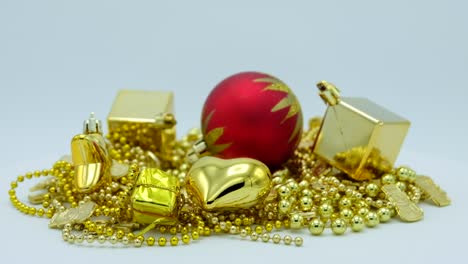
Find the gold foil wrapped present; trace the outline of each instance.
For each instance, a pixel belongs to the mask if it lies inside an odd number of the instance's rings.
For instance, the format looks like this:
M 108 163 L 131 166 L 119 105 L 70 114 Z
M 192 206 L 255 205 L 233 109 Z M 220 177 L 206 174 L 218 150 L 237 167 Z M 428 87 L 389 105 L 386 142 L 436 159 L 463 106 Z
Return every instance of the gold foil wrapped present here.
M 142 149 L 152 151 L 162 160 L 170 160 L 171 153 L 176 136 L 176 132 L 175 128 L 176 122 L 173 112 L 173 92 L 153 91 L 129 90 L 121 90 L 117 96 L 108 117 L 108 124 L 111 134 L 115 133 L 125 137 L 128 143 L 133 146 L 140 146 Z
M 368 180 L 391 170 L 393 165 L 396 160 L 410 125 L 409 121 L 364 98 L 341 98 L 338 89 L 330 83 L 323 81 L 316 85 L 320 91 L 320 95 L 328 105 L 319 134 L 313 146 L 314 153 L 335 167 L 343 171 L 356 180 Z
M 131 199 L 133 210 L 133 215 L 134 221 L 143 224 L 154 224 L 154 223 L 171 225 L 177 223 L 178 205 L 177 201 L 179 193 L 179 180 L 176 176 L 164 172 L 156 168 L 145 168 L 140 171 L 137 179 Z

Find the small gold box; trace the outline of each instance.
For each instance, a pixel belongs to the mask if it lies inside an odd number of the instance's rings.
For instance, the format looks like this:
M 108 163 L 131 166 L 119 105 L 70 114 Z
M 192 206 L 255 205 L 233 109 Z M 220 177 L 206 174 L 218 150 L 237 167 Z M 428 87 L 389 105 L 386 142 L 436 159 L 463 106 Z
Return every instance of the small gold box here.
M 340 98 L 338 89 L 325 81 L 318 84 L 322 97 L 328 105 L 319 134 L 314 142 L 313 149 L 314 153 L 326 161 L 331 165 L 345 172 L 352 178 L 358 180 L 367 180 L 391 170 L 396 160 L 410 125 L 409 121 L 374 103 L 364 98 Z
M 176 123 L 173 112 L 173 92 L 155 91 L 127 90 L 121 90 L 118 94 L 108 116 L 108 125 L 110 133 L 117 133 L 127 139 L 127 141 L 133 145 L 140 146 L 142 149 L 154 152 L 160 159 L 165 160 L 169 159 L 170 155 L 176 135 L 175 125 Z
M 140 171 L 131 197 L 131 201 L 133 209 L 133 217 L 134 221 L 143 224 L 150 224 L 154 223 L 171 225 L 177 223 L 178 205 L 177 201 L 179 193 L 179 180 L 176 176 L 164 172 L 156 168 L 145 168 Z

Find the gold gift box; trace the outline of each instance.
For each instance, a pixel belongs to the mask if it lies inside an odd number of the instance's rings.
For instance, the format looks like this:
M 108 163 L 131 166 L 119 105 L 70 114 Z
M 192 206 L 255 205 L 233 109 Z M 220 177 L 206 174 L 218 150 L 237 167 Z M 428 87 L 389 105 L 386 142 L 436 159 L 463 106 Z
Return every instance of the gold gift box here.
M 364 98 L 340 98 L 338 89 L 331 84 L 323 81 L 317 85 L 320 91 L 320 95 L 328 105 L 319 134 L 313 146 L 314 153 L 332 165 L 348 174 L 352 178 L 358 180 L 366 180 L 371 179 L 380 174 L 390 171 L 398 155 L 410 125 L 409 121 L 374 103 Z
M 108 117 L 108 126 L 111 133 L 117 133 L 122 136 L 124 136 L 131 145 L 140 146 L 142 149 L 152 151 L 162 160 L 169 160 L 173 145 L 176 135 L 175 125 L 176 123 L 173 112 L 173 92 L 155 91 L 129 90 L 121 90 L 118 94 L 114 102 Z
M 177 223 L 178 205 L 177 201 L 179 193 L 179 179 L 174 175 L 166 173 L 161 170 L 154 168 L 145 168 L 140 171 L 131 197 L 131 201 L 133 209 L 133 217 L 134 221 L 143 224 L 151 224 L 156 223 L 169 225 Z

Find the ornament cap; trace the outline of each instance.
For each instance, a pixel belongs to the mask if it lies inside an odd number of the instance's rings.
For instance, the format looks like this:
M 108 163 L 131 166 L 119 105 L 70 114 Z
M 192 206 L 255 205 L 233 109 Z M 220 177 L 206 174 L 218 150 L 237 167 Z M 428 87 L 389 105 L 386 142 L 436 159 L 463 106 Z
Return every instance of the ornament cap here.
M 95 113 L 91 111 L 90 116 L 87 120 L 84 121 L 83 126 L 83 133 L 86 134 L 90 134 L 97 133 L 102 135 L 102 129 L 101 122 L 100 120 L 95 118 Z
M 331 106 L 333 106 L 339 103 L 341 99 L 340 96 L 340 90 L 333 84 L 323 80 L 323 81 L 318 82 L 317 85 L 316 85 L 320 92 L 319 93 L 320 97 L 324 100 L 325 103 Z
M 202 139 L 194 143 L 191 150 L 188 153 L 186 159 L 187 157 L 187 161 L 191 164 L 195 163 L 202 155 L 207 153 L 207 147 L 206 142 Z
M 171 128 L 175 126 L 177 122 L 176 121 L 174 114 L 167 112 L 163 112 L 158 114 L 154 117 L 156 127 L 161 128 Z

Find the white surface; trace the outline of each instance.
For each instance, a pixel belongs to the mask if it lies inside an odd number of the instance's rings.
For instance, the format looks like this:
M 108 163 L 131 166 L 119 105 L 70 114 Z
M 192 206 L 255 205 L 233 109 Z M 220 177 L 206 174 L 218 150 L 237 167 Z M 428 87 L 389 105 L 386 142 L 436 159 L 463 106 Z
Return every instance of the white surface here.
M 465 13 L 468 7 L 464 1 L 324 1 L 317 3 L 305 1 L 232 1 L 228 4 L 215 1 L 37 1 L 1 0 L 0 5 L 0 115 L 2 142 L 0 192 L 2 262 L 27 263 L 38 261 L 77 263 L 93 262 L 118 263 L 141 262 L 178 263 L 183 260 L 223 263 L 246 261 L 290 262 L 383 263 L 435 263 L 464 259 L 467 216 L 465 205 L 468 182 L 466 173 L 467 145 L 466 105 L 468 78 L 468 19 Z M 365 96 L 414 122 L 399 159 L 399 164 L 408 164 L 418 171 L 432 176 L 451 196 L 454 205 L 443 209 L 424 203 L 425 219 L 419 223 L 408 224 L 395 221 L 358 234 L 349 233 L 341 237 L 329 235 L 313 237 L 304 232 L 305 242 L 302 248 L 241 241 L 228 237 L 211 237 L 187 246 L 161 248 L 119 249 L 69 245 L 61 241 L 60 232 L 47 229 L 47 220 L 28 217 L 14 211 L 7 199 L 8 183 L 18 175 L 32 169 L 49 167 L 58 157 L 68 152 L 70 138 L 81 130 L 81 122 L 93 110 L 104 120 L 118 89 L 122 88 L 174 90 L 176 97 L 176 112 L 179 135 L 199 124 L 199 116 L 204 99 L 215 84 L 231 74 L 246 70 L 257 70 L 273 74 L 289 84 L 301 101 L 305 117 L 323 114 L 325 107 L 316 94 L 315 82 L 324 79 L 335 82 L 346 96 Z

